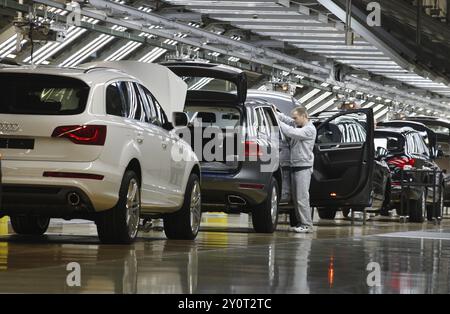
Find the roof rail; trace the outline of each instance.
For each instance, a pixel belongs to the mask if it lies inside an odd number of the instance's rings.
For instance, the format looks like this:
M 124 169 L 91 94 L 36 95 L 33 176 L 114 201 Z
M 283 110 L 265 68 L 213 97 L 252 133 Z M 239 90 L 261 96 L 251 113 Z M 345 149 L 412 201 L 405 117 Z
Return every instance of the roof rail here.
M 87 73 L 91 71 L 98 70 L 112 70 L 120 72 L 124 72 L 122 70 L 111 67 L 103 66 L 95 66 L 85 69 L 87 68 L 81 68 L 83 71 L 84 69 L 83 73 Z

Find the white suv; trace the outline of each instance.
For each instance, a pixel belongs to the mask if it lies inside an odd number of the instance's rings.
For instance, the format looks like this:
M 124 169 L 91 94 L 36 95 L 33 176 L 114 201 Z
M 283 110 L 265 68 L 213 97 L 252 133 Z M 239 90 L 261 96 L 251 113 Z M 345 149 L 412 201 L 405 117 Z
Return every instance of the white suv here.
M 0 215 L 9 215 L 14 232 L 21 234 L 42 234 L 46 232 L 50 218 L 77 218 L 95 220 L 100 240 L 106 243 L 130 243 L 136 238 L 140 219 L 163 218 L 165 232 L 168 238 L 185 239 L 194 239 L 198 233 L 201 217 L 200 188 L 200 166 L 197 158 L 189 145 L 174 133 L 163 108 L 168 112 L 183 104 L 186 91 L 185 83 L 165 67 L 153 64 L 133 64 L 139 76 L 122 71 L 129 66 L 121 64 L 122 70 L 101 66 L 79 69 L 8 67 L 0 69 L 0 152 L 3 157 L 2 166 L 3 180 L 3 202 Z M 187 123 L 183 113 L 174 112 L 177 121 Z M 183 158 L 173 158 L 174 153 L 183 154 Z

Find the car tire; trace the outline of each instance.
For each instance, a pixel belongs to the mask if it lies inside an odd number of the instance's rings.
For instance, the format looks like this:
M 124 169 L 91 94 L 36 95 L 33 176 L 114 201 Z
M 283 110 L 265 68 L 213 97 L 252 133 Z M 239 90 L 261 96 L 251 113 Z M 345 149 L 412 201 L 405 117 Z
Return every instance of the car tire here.
M 10 216 L 11 225 L 15 233 L 23 235 L 43 235 L 47 230 L 50 222 L 50 218 L 46 217 L 34 216 Z
M 423 190 L 419 199 L 415 200 L 410 200 L 409 213 L 409 221 L 411 222 L 422 223 L 424 220 L 424 212 L 426 209 L 426 192 L 427 191 Z
M 439 201 L 434 204 L 427 205 L 426 209 L 427 219 L 429 221 L 433 221 L 435 217 L 433 215 L 434 206 L 438 207 L 437 208 L 437 217 L 442 217 L 442 210 L 444 206 L 444 194 L 442 190 L 442 192 Z
M 348 218 L 349 214 L 350 216 L 350 210 L 352 209 L 342 209 L 342 215 L 346 218 Z
M 278 220 L 279 206 L 279 191 L 278 184 L 275 178 L 272 177 L 269 188 L 269 193 L 265 201 L 260 205 L 255 208 L 252 212 L 252 220 L 254 231 L 258 233 L 273 233 L 276 229 Z
M 173 213 L 165 215 L 164 220 L 164 231 L 168 239 L 176 239 L 195 240 L 200 228 L 202 209 L 201 208 L 201 190 L 199 177 L 195 174 L 191 174 L 188 180 L 183 203 L 181 209 Z
M 115 244 L 130 244 L 136 239 L 140 220 L 141 198 L 141 190 L 140 181 L 135 172 L 131 170 L 127 170 L 124 174 L 119 192 L 119 199 L 115 207 L 104 212 L 99 213 L 96 222 L 99 239 L 102 243 Z
M 318 208 L 318 214 L 320 219 L 330 220 L 334 220 L 336 216 L 337 210 L 338 209 L 332 208 Z

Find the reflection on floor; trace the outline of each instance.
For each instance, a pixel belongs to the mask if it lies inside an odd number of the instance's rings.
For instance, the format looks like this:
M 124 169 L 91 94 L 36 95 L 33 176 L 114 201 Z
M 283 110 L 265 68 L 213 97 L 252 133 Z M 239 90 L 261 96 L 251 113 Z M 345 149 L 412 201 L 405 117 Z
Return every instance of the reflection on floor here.
M 395 218 L 372 218 L 365 227 L 359 220 L 353 226 L 350 221 L 338 218 L 334 221 L 315 220 L 316 233 L 304 235 L 287 232 L 287 220 L 281 215 L 279 229 L 272 235 L 253 233 L 248 215 L 204 214 L 201 231 L 196 241 L 177 241 L 167 240 L 157 221 L 152 231 L 140 234 L 138 241 L 132 245 L 100 245 L 97 239 L 95 225 L 86 221 L 65 222 L 54 219 L 47 235 L 40 237 L 25 237 L 12 234 L 6 218 L 0 220 L 0 292 L 52 292 L 75 293 L 90 292 L 109 293 L 450 293 L 450 219 L 444 219 L 440 225 L 429 223 L 418 224 L 401 223 Z M 67 263 L 79 262 L 81 273 L 81 287 L 69 287 L 66 280 L 68 275 Z M 379 284 L 374 280 L 373 265 L 379 265 L 380 273 Z

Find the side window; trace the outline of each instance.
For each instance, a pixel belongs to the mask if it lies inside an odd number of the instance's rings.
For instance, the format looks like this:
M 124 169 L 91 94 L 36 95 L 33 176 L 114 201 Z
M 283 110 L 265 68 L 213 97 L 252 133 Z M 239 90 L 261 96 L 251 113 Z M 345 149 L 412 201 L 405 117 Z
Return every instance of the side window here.
M 106 106 L 106 112 L 107 114 L 121 117 L 126 117 L 127 113 L 126 107 L 125 106 L 125 102 L 119 87 L 119 83 L 116 82 L 109 85 L 108 86 L 106 90 L 106 100 L 105 98 Z
M 147 100 L 142 90 L 141 89 L 139 84 L 135 83 L 133 83 L 136 96 L 136 110 L 135 114 L 134 119 L 137 120 L 144 122 L 148 122 L 148 118 L 146 114 L 148 110 L 148 105 Z
M 367 137 L 367 133 L 366 129 L 367 123 L 367 116 L 363 113 L 352 113 L 339 116 L 325 123 L 318 128 L 317 141 L 319 144 L 324 143 L 362 143 L 366 141 Z
M 274 129 L 277 125 L 276 119 L 271 109 L 266 107 L 264 107 L 263 110 L 266 120 L 267 127 L 268 131 L 268 134 L 271 135 L 272 133 L 275 129 Z
M 153 99 L 157 113 L 158 118 L 162 125 L 168 122 L 167 116 L 166 115 L 164 111 L 158 101 L 153 96 Z
M 256 118 L 257 124 L 257 132 L 260 132 L 265 134 L 269 134 L 267 130 L 267 123 L 265 119 L 264 113 L 262 109 L 263 108 L 256 108 L 255 111 Z
M 137 93 L 134 86 L 134 83 L 130 82 L 124 82 L 122 86 L 122 90 L 124 91 L 125 97 L 128 101 L 128 106 L 129 110 L 128 111 L 127 118 L 131 119 L 140 120 L 141 114 L 141 105 L 137 97 Z

